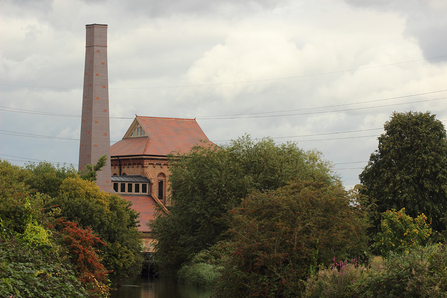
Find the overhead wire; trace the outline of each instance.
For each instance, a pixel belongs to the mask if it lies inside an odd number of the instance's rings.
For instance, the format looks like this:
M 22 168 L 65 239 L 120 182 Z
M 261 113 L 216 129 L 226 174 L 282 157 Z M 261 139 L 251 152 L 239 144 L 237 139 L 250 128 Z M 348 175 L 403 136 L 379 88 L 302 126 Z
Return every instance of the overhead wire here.
M 447 55 L 441 55 L 439 56 L 428 57 L 423 59 L 418 59 L 393 63 L 371 66 L 349 69 L 315 73 L 292 76 L 273 78 L 268 79 L 250 80 L 243 81 L 225 82 L 215 83 L 201 84 L 179 85 L 154 86 L 138 87 L 135 88 L 131 87 L 122 87 L 108 88 L 111 89 L 131 90 L 146 89 L 178 88 L 198 87 L 241 84 L 264 82 L 272 81 L 293 79 L 310 77 L 333 74 L 349 72 L 373 69 L 398 65 L 422 62 L 429 60 L 434 60 L 447 57 Z M 67 90 L 80 89 L 78 88 L 49 87 L 47 86 L 30 86 L 24 85 L 4 84 L 0 84 L 1 87 L 17 87 L 21 88 L 44 89 Z
M 360 107 L 356 108 L 309 112 L 291 113 L 291 112 L 311 110 L 314 109 L 322 109 L 346 106 L 380 102 L 392 100 L 425 95 L 437 93 L 446 92 L 447 89 L 438 90 L 394 97 L 383 98 L 374 100 L 363 101 L 336 105 L 325 106 L 310 108 L 302 108 L 293 110 L 251 113 L 231 115 L 215 116 L 202 116 L 196 117 L 196 119 L 205 120 L 215 120 L 238 119 L 261 118 L 267 118 L 289 116 L 310 115 L 326 113 L 331 113 L 351 111 L 372 109 L 384 107 L 409 104 L 439 100 L 446 99 L 447 97 L 443 97 L 437 98 L 398 103 L 368 107 Z M 52 116 L 67 117 L 80 118 L 80 115 L 73 115 L 23 109 L 0 106 L 0 111 L 16 113 L 34 114 L 39 115 Z M 109 119 L 117 119 L 126 120 L 135 119 L 132 117 L 114 116 L 110 116 Z M 273 114 L 275 115 L 268 115 Z

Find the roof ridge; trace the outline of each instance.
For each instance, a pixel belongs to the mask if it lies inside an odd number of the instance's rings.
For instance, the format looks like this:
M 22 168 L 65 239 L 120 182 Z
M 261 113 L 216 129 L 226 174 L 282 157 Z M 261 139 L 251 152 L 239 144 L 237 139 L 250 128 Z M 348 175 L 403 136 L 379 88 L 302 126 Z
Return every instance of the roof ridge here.
M 183 118 L 167 117 L 163 117 L 147 116 L 135 116 L 138 118 L 150 118 L 154 119 L 169 120 L 182 120 L 187 121 L 185 120 L 191 121 L 191 120 L 195 121 L 197 119 L 195 118 Z

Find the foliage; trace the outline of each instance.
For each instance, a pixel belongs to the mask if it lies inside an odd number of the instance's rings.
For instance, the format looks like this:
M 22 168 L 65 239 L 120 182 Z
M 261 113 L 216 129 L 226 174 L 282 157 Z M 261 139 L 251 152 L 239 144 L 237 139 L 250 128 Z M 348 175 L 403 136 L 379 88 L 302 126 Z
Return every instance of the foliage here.
M 220 149 L 216 146 L 196 146 L 186 155 L 169 156 L 170 164 L 171 201 L 170 214 L 163 216 L 158 216 L 156 220 L 150 223 L 150 228 L 158 242 L 156 246 L 156 258 L 164 268 L 179 269 L 181 265 L 192 258 L 196 254 L 223 239 L 223 234 L 228 230 L 228 225 L 224 218 L 229 210 L 239 205 L 242 198 L 246 197 L 251 191 L 262 191 L 273 190 L 286 185 L 290 181 L 316 178 L 324 181 L 328 184 L 334 183 L 338 180 L 332 174 L 329 164 L 323 161 L 317 152 L 305 152 L 297 147 L 295 143 L 277 145 L 270 139 L 264 139 L 256 142 L 245 136 Z
M 363 293 L 363 297 L 446 297 L 447 289 L 447 252 L 444 245 L 433 245 L 424 248 L 422 247 L 413 249 L 408 253 L 401 254 L 397 253 L 393 253 L 385 262 L 383 271 L 374 272 L 365 279 L 360 281 L 358 285 Z
M 86 286 L 90 290 L 90 297 L 105 296 L 108 290 L 108 283 L 105 277 L 106 270 L 114 270 L 109 277 L 115 282 L 139 272 L 142 264 L 140 235 L 137 229 L 138 221 L 138 215 L 124 199 L 101 192 L 94 182 L 83 180 L 72 170 L 64 168 L 57 168 L 47 163 L 42 163 L 38 165 L 31 165 L 25 169 L 12 165 L 4 161 L 0 161 L 0 221 L 2 229 L 0 236 L 10 234 L 32 248 L 50 254 L 55 254 L 69 264 L 73 262 L 76 277 L 83 281 Z M 62 213 L 67 220 L 64 224 L 55 222 Z M 94 248 L 88 240 L 90 236 L 97 240 Z M 53 195 L 57 191 L 57 195 L 51 197 L 35 190 L 41 190 Z M 85 264 L 74 261 L 81 259 L 86 260 Z M 31 188 L 26 183 L 35 184 Z M 94 256 L 99 248 L 99 256 Z M 101 247 L 102 242 L 108 245 Z M 69 244 L 70 249 L 64 249 Z
M 40 162 L 39 164 L 31 163 L 27 165 L 25 169 L 28 170 L 29 176 L 25 179 L 23 179 L 23 182 L 30 187 L 31 190 L 49 195 L 50 197 L 54 197 L 58 194 L 60 186 L 65 178 L 72 177 L 76 176 L 77 172 L 72 165 L 68 167 L 64 165 L 65 166 L 55 166 L 48 162 Z
M 109 288 L 106 271 L 93 247 L 94 243 L 102 243 L 89 229 L 85 230 L 78 228 L 75 223 L 67 222 L 60 218 L 56 221 L 55 216 L 59 216 L 60 209 L 52 207 L 44 208 L 51 200 L 50 196 L 29 189 L 22 181 L 32 178 L 28 169 L 22 169 L 4 162 L 0 164 L 0 190 L 0 219 L 2 230 L 2 252 L 15 249 L 29 253 L 25 259 L 12 253 L 8 255 L 10 262 L 25 273 L 19 274 L 9 267 L 4 269 L 11 274 L 11 279 L 5 280 L 11 290 L 17 295 L 25 297 L 63 297 L 65 292 L 74 294 L 65 297 L 76 297 L 76 293 L 90 297 L 108 297 Z M 67 280 L 67 286 L 73 286 L 72 278 L 78 279 L 82 284 L 76 283 L 76 287 L 81 287 L 80 291 L 62 291 L 58 294 L 59 280 Z M 31 283 L 30 290 L 21 291 L 24 280 Z M 50 258 L 52 258 L 49 267 L 41 264 Z M 36 293 L 37 289 L 44 290 L 52 295 Z M 59 274 L 67 275 L 67 279 L 58 278 Z M 84 289 L 89 290 L 84 294 Z M 53 177 L 51 174 L 46 177 Z M 36 271 L 35 275 L 31 274 Z
M 83 287 L 79 282 L 71 268 L 70 264 L 62 261 L 59 254 L 55 251 L 44 251 L 39 247 L 33 248 L 12 237 L 0 237 L 0 297 L 7 297 L 25 298 L 32 297 L 50 298 L 57 297 L 90 297 Z
M 205 263 L 195 263 L 191 265 L 185 265 L 180 269 L 178 273 L 178 277 L 180 281 L 186 284 L 192 285 L 204 288 L 209 288 L 215 285 L 215 284 L 221 276 L 221 273 L 222 267 Z
M 437 244 L 424 247 L 420 247 L 410 248 L 409 253 L 391 253 L 388 258 L 383 261 L 373 262 L 370 267 L 357 266 L 353 266 L 349 264 L 344 268 L 333 268 L 323 269 L 307 280 L 304 297 L 366 297 L 370 298 L 381 297 L 446 297 L 447 289 L 447 252 L 444 245 Z
M 137 229 L 138 221 L 137 222 L 138 214 L 131 207 L 130 203 L 118 196 L 103 192 L 96 185 L 93 181 L 83 180 L 78 176 L 71 178 L 66 178 L 61 185 L 59 195 L 51 202 L 60 207 L 64 216 L 67 220 L 77 222 L 79 226 L 85 229 L 90 228 L 106 245 L 99 248 L 103 259 L 103 263 L 108 270 L 113 271 L 109 276 L 112 281 L 116 282 L 133 275 L 141 270 L 143 258 L 141 254 L 141 238 Z
M 376 236 L 374 245 L 385 257 L 390 251 L 399 252 L 408 252 L 411 247 L 425 245 L 431 234 L 432 230 L 426 222 L 427 218 L 423 213 L 414 219 L 410 216 L 405 214 L 405 207 L 399 211 L 393 210 L 389 210 L 382 214 L 382 219 L 379 231 Z
M 435 115 L 428 112 L 424 113 L 417 112 L 399 113 L 394 112 L 390 120 L 384 124 L 385 133 L 379 137 L 378 149 L 372 154 L 367 165 L 359 177 L 362 185 L 361 192 L 374 200 L 377 205 L 375 226 L 378 227 L 380 220 L 379 214 L 392 209 L 399 210 L 405 206 L 408 215 L 415 217 L 420 214 L 424 213 L 432 223 L 432 228 L 439 232 L 446 229 L 447 199 L 447 142 L 445 129 L 441 121 L 435 119 Z
M 51 237 L 51 231 L 48 230 L 39 224 L 35 222 L 28 222 L 25 228 L 25 230 L 22 236 L 22 240 L 26 242 L 29 246 L 33 247 L 46 246 L 51 246 L 50 235 Z
M 86 165 L 84 169 L 82 169 L 80 173 L 79 173 L 82 179 L 90 181 L 96 181 L 97 177 L 97 172 L 101 170 L 101 168 L 105 166 L 107 161 L 107 155 L 104 155 L 99 158 L 97 163 L 96 165 L 88 164 Z
M 224 266 L 222 282 L 218 286 L 218 297 L 297 297 L 303 289 L 304 281 L 312 272 L 312 267 L 331 264 L 334 256 L 338 259 L 364 255 L 367 245 L 367 238 L 365 232 L 368 225 L 364 211 L 357 201 L 355 194 L 346 192 L 341 185 L 331 185 L 317 181 L 301 181 L 274 191 L 253 193 L 244 200 L 240 207 L 233 209 L 229 233 L 232 238 L 220 244 L 231 249 L 230 256 Z
M 98 255 L 98 251 L 94 247 L 95 244 L 105 245 L 106 244 L 93 234 L 90 228 L 84 229 L 79 228 L 76 222 L 65 221 L 62 217 L 57 220 L 57 228 L 60 230 L 58 235 L 62 238 L 62 242 L 68 250 L 74 264 L 78 279 L 90 293 L 90 297 L 108 297 L 109 290 L 108 273 L 109 273 L 101 263 Z
M 16 166 L 12 165 L 6 161 L 0 161 L 0 218 L 2 218 L 3 224 L 12 230 L 17 233 L 24 233 L 27 224 L 33 219 L 41 219 L 42 202 L 38 199 L 42 197 L 33 198 L 30 194 L 29 188 L 23 182 L 24 179 L 29 176 L 28 172 Z
M 309 278 L 306 282 L 306 289 L 302 297 L 312 298 L 329 297 L 327 298 L 360 297 L 359 288 L 356 283 L 362 278 L 365 278 L 369 272 L 363 265 L 359 265 L 356 259 L 351 260 L 333 264 L 330 268 L 324 269 L 324 268 Z

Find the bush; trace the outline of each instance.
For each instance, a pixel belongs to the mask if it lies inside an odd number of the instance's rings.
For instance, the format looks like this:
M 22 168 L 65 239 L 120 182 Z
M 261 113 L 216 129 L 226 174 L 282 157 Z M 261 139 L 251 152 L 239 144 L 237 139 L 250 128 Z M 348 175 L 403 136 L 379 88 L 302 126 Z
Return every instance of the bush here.
M 221 276 L 220 270 L 221 272 L 222 267 L 205 263 L 198 263 L 190 265 L 184 265 L 178 272 L 179 281 L 184 282 L 185 284 L 197 286 L 199 287 L 210 288 L 215 285 L 217 281 Z
M 363 255 L 367 249 L 367 237 L 365 231 L 368 225 L 363 209 L 356 202 L 355 194 L 348 194 L 341 185 L 332 186 L 322 182 L 311 181 L 291 184 L 276 191 L 262 193 L 256 191 L 243 201 L 240 207 L 233 210 L 229 234 L 231 239 L 220 244 L 230 249 L 228 261 L 224 264 L 223 279 L 218 285 L 217 296 L 222 297 L 295 297 L 300 295 L 304 287 L 304 282 L 319 265 L 327 266 L 331 264 L 334 256 L 340 259 Z
M 406 253 L 401 254 L 397 253 L 391 253 L 389 257 L 385 262 L 384 271 L 374 271 L 365 279 L 360 281 L 359 285 L 365 297 L 447 297 L 447 252 L 444 245 L 433 245 L 422 248 L 415 248 Z
M 90 297 L 82 285 L 77 279 L 69 263 L 63 261 L 55 251 L 51 252 L 43 251 L 39 248 L 33 248 L 13 238 L 0 237 L 0 297 L 14 297 L 18 298 L 39 297 L 43 298 L 64 297 Z
M 51 203 L 57 205 L 61 208 L 64 218 L 72 222 L 77 222 L 78 226 L 85 229 L 90 228 L 94 234 L 98 236 L 106 245 L 101 245 L 98 248 L 102 257 L 102 264 L 110 271 L 114 271 L 109 274 L 110 280 L 115 283 L 139 273 L 142 267 L 143 258 L 141 254 L 142 249 L 141 240 L 141 236 L 137 229 L 137 222 L 138 214 L 131 208 L 131 204 L 119 196 L 100 191 L 99 187 L 94 182 L 83 180 L 78 176 L 66 178 L 61 184 L 59 194 Z
M 444 245 L 437 244 L 424 247 L 418 247 L 410 249 L 408 253 L 390 253 L 388 259 L 381 260 L 380 257 L 374 259 L 370 267 L 357 266 L 348 264 L 343 268 L 338 269 L 336 268 L 324 269 L 307 280 L 306 285 L 306 290 L 303 297 L 369 297 L 373 298 L 380 297 L 435 297 L 447 297 L 447 252 Z
M 354 259 L 350 262 L 346 261 L 338 264 L 334 263 L 330 269 L 325 269 L 321 270 L 316 274 L 307 280 L 306 285 L 306 289 L 303 297 L 313 298 L 324 297 L 332 297 L 336 298 L 349 297 L 355 297 L 359 296 L 358 288 L 357 284 L 358 280 L 365 277 L 369 271 L 366 270 L 365 266 L 357 264 L 356 259 Z
M 432 232 L 432 230 L 426 222 L 427 218 L 423 213 L 414 219 L 410 216 L 405 214 L 405 208 L 403 208 L 399 211 L 394 210 L 389 210 L 382 214 L 382 219 L 379 231 L 376 236 L 374 246 L 385 256 L 390 252 L 408 252 L 410 248 L 417 246 L 426 244 Z

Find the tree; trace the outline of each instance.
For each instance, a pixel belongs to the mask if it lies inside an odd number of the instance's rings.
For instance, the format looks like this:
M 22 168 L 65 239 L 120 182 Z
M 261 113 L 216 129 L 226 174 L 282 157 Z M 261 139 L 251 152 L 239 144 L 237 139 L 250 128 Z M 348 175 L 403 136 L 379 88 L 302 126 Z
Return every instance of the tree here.
M 3 161 L 0 164 L 0 275 L 2 282 L 0 288 L 0 297 L 56 297 L 108 297 L 109 285 L 107 273 L 93 247 L 94 242 L 103 243 L 89 231 L 78 228 L 75 223 L 66 222 L 62 219 L 56 220 L 54 216 L 58 216 L 60 209 L 46 206 L 53 198 L 29 188 L 23 181 L 32 181 L 33 174 L 31 170 L 18 167 Z M 48 168 L 43 163 L 45 171 L 39 171 L 46 174 L 38 176 L 49 178 L 33 181 L 39 184 L 45 189 L 51 190 L 58 180 L 52 171 L 53 167 Z
M 374 246 L 380 251 L 383 256 L 388 256 L 390 252 L 400 252 L 398 253 L 408 252 L 412 248 L 418 246 L 422 246 L 426 244 L 432 232 L 432 230 L 426 222 L 427 217 L 423 214 L 422 214 L 415 218 L 413 218 L 405 213 L 405 208 L 398 211 L 394 210 L 389 210 L 383 213 L 379 231 L 376 236 Z
M 130 277 L 141 271 L 142 261 L 143 263 L 142 254 L 141 236 L 137 229 L 138 221 L 137 222 L 138 215 L 131 207 L 131 203 L 120 197 L 101 191 L 94 181 L 83 180 L 78 176 L 66 178 L 61 185 L 59 195 L 51 202 L 61 208 L 63 217 L 70 221 L 76 221 L 80 227 L 87 229 L 89 228 L 107 245 L 98 247 L 103 259 L 103 263 L 107 270 L 114 271 L 109 274 L 110 279 L 114 282 Z
M 341 185 L 329 185 L 320 181 L 300 181 L 273 191 L 251 193 L 238 208 L 231 210 L 230 239 L 219 244 L 230 248 L 229 258 L 223 265 L 223 276 L 216 292 L 218 297 L 299 297 L 304 287 L 304 282 L 319 265 L 328 266 L 335 260 L 353 259 L 363 255 L 367 248 L 366 229 L 368 225 L 367 214 L 358 202 L 357 193 L 347 193 Z
M 101 170 L 101 168 L 105 166 L 107 161 L 107 155 L 104 155 L 99 158 L 97 163 L 96 165 L 88 164 L 86 165 L 84 169 L 80 171 L 80 175 L 82 179 L 92 181 L 96 181 L 97 177 L 97 172 Z
M 25 168 L 30 174 L 26 179 L 23 179 L 23 182 L 30 187 L 30 189 L 36 192 L 43 193 L 53 197 L 57 196 L 60 186 L 66 177 L 72 177 L 76 176 L 77 172 L 72 165 L 70 166 L 56 166 L 48 162 L 41 162 L 37 164 L 33 163 L 28 164 Z
M 446 229 L 447 199 L 447 148 L 446 131 L 441 121 L 435 119 L 435 115 L 428 113 L 413 112 L 401 113 L 394 112 L 390 120 L 384 124 L 385 133 L 378 138 L 379 142 L 378 148 L 370 157 L 368 164 L 359 176 L 362 186 L 360 192 L 370 197 L 370 202 L 377 205 L 376 211 L 375 226 L 380 224 L 380 214 L 390 209 L 401 210 L 404 206 L 408 215 L 414 218 L 423 213 L 427 216 L 434 230 L 441 231 Z
M 249 136 L 244 136 L 226 146 L 220 147 L 196 146 L 186 155 L 169 156 L 170 170 L 171 196 L 172 206 L 168 215 L 159 217 L 149 225 L 157 241 L 155 257 L 166 268 L 178 270 L 183 263 L 189 260 L 196 254 L 223 239 L 229 225 L 224 218 L 229 210 L 239 205 L 242 199 L 253 191 L 262 191 L 273 190 L 283 186 L 292 181 L 297 181 L 315 178 L 327 184 L 334 184 L 338 179 L 332 174 L 329 164 L 323 161 L 318 152 L 305 152 L 297 147 L 295 143 L 277 145 L 270 139 L 263 139 L 257 142 L 253 141 Z
M 36 231 L 43 231 L 41 227 L 42 223 L 49 225 L 48 221 L 49 213 L 58 205 L 59 217 L 61 212 L 63 217 L 69 221 L 78 223 L 81 229 L 91 229 L 96 236 L 107 245 L 100 247 L 102 262 L 106 269 L 113 271 L 109 276 L 111 280 L 115 282 L 138 273 L 141 269 L 143 259 L 141 253 L 141 236 L 137 229 L 138 223 L 138 215 L 131 207 L 131 203 L 118 196 L 101 191 L 92 179 L 82 180 L 73 167 L 60 167 L 44 162 L 37 164 L 31 164 L 24 168 L 14 166 L 4 161 L 0 161 L 0 219 L 7 225 L 16 232 L 21 233 L 28 231 L 33 231 L 28 238 L 32 239 L 37 236 Z M 97 169 L 101 168 L 102 160 L 93 168 Z

